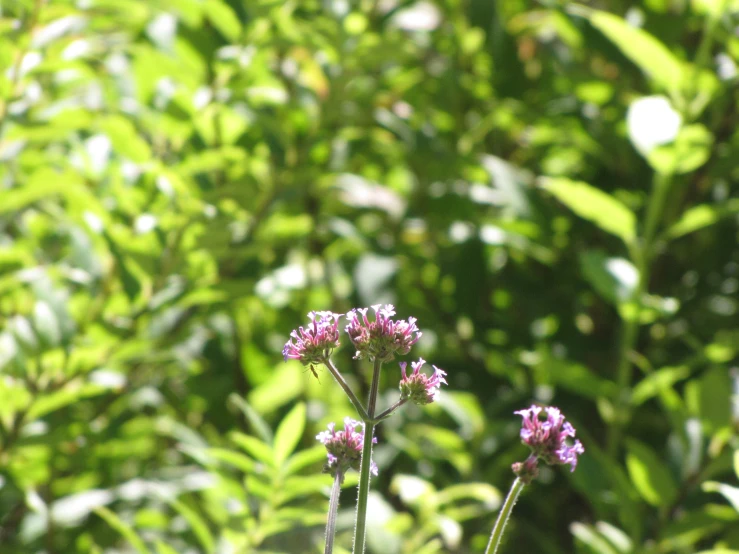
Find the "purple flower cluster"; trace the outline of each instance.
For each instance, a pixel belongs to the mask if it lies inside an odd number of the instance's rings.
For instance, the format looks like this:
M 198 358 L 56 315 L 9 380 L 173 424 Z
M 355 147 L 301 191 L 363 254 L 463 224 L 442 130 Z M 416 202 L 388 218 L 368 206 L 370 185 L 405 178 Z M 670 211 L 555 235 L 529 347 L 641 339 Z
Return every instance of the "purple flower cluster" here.
M 446 372 L 437 367 L 432 365 L 434 371 L 431 377 L 419 371 L 426 362 L 420 357 L 418 362 L 411 362 L 413 372 L 406 376 L 406 368 L 407 364 L 404 361 L 399 364 L 401 368 L 402 376 L 399 386 L 402 400 L 409 400 L 418 405 L 424 405 L 434 402 L 438 397 L 440 393 L 440 386 L 447 383 L 445 379 Z
M 354 309 L 347 314 L 348 323 L 345 329 L 356 349 L 355 359 L 367 358 L 372 361 L 377 360 L 385 362 L 393 360 L 396 355 L 407 355 L 413 345 L 418 341 L 422 334 L 416 325 L 416 318 L 410 317 L 406 320 L 394 320 L 390 318 L 395 315 L 395 310 L 393 305 L 388 304 L 384 306 L 378 305 L 371 306 L 375 313 L 374 321 L 370 321 L 367 316 L 368 308 L 362 308 Z
M 330 354 L 333 349 L 339 346 L 339 334 L 338 321 L 341 315 L 328 311 L 313 312 L 307 314 L 311 322 L 306 328 L 300 327 L 290 333 L 291 338 L 285 345 L 282 352 L 285 360 L 292 359 L 300 360 L 305 365 L 322 363 Z
M 513 471 L 523 479 L 532 479 L 538 473 L 537 460 L 541 459 L 546 463 L 552 465 L 560 465 L 569 464 L 573 472 L 576 467 L 579 455 L 585 452 L 580 440 L 575 440 L 571 446 L 566 443 L 567 437 L 575 437 L 576 432 L 573 426 L 565 420 L 559 409 L 555 407 L 542 408 L 533 404 L 529 409 L 520 410 L 513 413 L 523 416 L 523 420 L 520 435 L 522 442 L 529 446 L 532 452 L 531 456 L 526 462 L 519 464 L 514 464 Z M 546 413 L 546 420 L 539 417 L 542 411 Z
M 361 461 L 364 436 L 364 431 L 357 431 L 357 427 L 363 427 L 363 423 L 347 417 L 344 421 L 344 429 L 337 431 L 333 422 L 328 425 L 328 430 L 320 433 L 316 436 L 317 440 L 326 446 L 328 461 L 325 467 L 325 471 L 334 475 L 338 472 L 344 473 L 350 468 L 358 470 Z M 374 476 L 378 474 L 377 466 L 371 461 L 371 471 Z M 373 443 L 377 443 L 377 438 L 373 436 Z

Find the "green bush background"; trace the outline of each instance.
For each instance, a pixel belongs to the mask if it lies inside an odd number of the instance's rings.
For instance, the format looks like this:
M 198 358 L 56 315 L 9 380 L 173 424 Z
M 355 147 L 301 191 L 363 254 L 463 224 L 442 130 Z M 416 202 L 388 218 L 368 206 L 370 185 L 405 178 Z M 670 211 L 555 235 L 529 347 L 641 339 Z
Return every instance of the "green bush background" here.
M 544 471 L 517 505 L 503 551 L 555 553 L 725 553 L 739 551 L 738 352 L 739 228 L 738 2 L 717 0 L 573 3 L 477 0 L 404 1 L 254 0 L 13 0 L 0 3 L 0 551 L 6 554 L 257 552 L 321 552 L 329 476 L 319 474 L 325 453 L 313 440 L 318 431 L 354 412 L 324 369 L 317 380 L 296 362 L 284 363 L 280 352 L 290 330 L 306 322 L 306 312 L 393 302 L 400 317 L 416 316 L 425 336 L 412 352 L 447 370 L 449 383 L 440 402 L 423 410 L 409 407 L 380 427 L 369 543 L 373 553 L 482 552 L 513 463 L 525 456 L 514 411 L 535 402 L 560 406 L 587 448 L 577 472 Z M 641 120 L 643 130 L 629 132 L 627 109 L 650 94 L 666 98 L 683 121 L 674 140 L 643 155 L 634 147 L 644 133 L 663 131 L 668 124 Z M 345 345 L 334 358 L 357 391 L 367 392 L 367 370 Z M 355 488 L 349 478 L 343 495 L 338 544 L 350 549 Z M 383 372 L 383 404 L 394 401 L 400 371 L 390 363 Z

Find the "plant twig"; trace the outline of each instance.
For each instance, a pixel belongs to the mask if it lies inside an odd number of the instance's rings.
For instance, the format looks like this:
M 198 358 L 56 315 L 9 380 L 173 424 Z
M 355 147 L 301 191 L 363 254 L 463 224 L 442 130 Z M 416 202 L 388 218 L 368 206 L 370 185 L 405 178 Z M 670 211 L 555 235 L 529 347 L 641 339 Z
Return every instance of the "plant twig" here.
M 370 418 L 359 400 L 343 377 L 338 369 L 328 357 L 323 360 L 324 364 L 344 391 L 351 402 L 357 411 L 360 419 L 365 422 Z
M 406 403 L 408 399 L 400 399 L 390 407 L 384 411 L 374 418 L 374 422 L 378 423 L 387 418 L 395 412 L 398 408 Z

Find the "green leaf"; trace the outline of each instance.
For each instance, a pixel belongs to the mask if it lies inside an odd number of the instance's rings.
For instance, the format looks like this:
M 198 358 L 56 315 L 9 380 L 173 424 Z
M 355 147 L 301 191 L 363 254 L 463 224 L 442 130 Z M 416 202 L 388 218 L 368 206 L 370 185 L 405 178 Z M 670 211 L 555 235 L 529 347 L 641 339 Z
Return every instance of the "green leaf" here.
M 623 258 L 609 257 L 599 250 L 588 250 L 580 254 L 580 264 L 584 277 L 603 298 L 612 304 L 617 305 L 632 300 L 639 281 L 638 271 L 631 262 Z
M 677 496 L 678 492 L 675 482 L 671 475 L 668 467 L 657 456 L 652 450 L 645 445 L 632 440 L 628 442 L 628 452 L 626 458 L 626 464 L 630 479 L 641 496 L 649 503 L 655 506 L 669 506 Z
M 61 330 L 58 321 L 54 312 L 46 302 L 40 301 L 35 303 L 33 317 L 33 327 L 39 337 L 45 346 L 50 347 L 58 346 L 61 340 Z
M 306 410 L 304 403 L 299 403 L 286 415 L 276 432 L 273 447 L 276 465 L 281 466 L 288 457 L 295 449 L 305 428 Z
M 694 124 L 681 128 L 675 140 L 671 144 L 655 147 L 647 156 L 648 161 L 655 170 L 663 174 L 681 174 L 691 172 L 697 169 L 708 161 L 713 143 L 713 136 L 704 125 Z
M 267 443 L 272 443 L 273 437 L 272 431 L 267 423 L 255 409 L 244 399 L 236 393 L 232 393 L 229 397 L 229 401 L 241 411 L 259 436 L 261 440 Z
M 476 483 L 465 483 L 449 486 L 438 492 L 436 496 L 436 500 L 440 506 L 457 502 L 461 500 L 473 500 L 484 504 L 486 508 L 492 510 L 496 509 L 500 506 L 502 499 L 500 491 L 494 487 L 486 483 L 474 482 Z
M 732 388 L 731 380 L 728 371 L 723 367 L 719 366 L 706 371 L 699 380 L 692 380 L 688 384 L 685 392 L 686 402 L 691 412 L 699 417 L 706 427 L 707 431 L 712 432 L 723 427 L 730 425 L 731 415 L 731 403 L 730 399 Z
M 607 12 L 595 10 L 587 10 L 586 14 L 592 25 L 598 29 L 612 42 L 655 83 L 667 90 L 679 89 L 684 80 L 683 63 L 673 54 L 669 48 L 651 34 L 628 23 L 622 18 Z
M 230 6 L 221 0 L 207 0 L 203 7 L 207 18 L 222 35 L 231 42 L 236 42 L 241 34 L 241 23 Z
M 121 280 L 125 294 L 131 302 L 135 301 L 142 289 L 141 284 L 131 268 L 132 261 L 127 257 L 123 253 L 108 232 L 104 230 L 103 235 L 109 248 L 111 253 L 116 261 L 121 274 Z
M 179 554 L 174 548 L 160 541 L 156 543 L 157 550 L 157 554 Z
M 717 492 L 726 498 L 738 513 L 739 511 L 739 488 L 722 483 L 711 481 L 707 481 L 702 484 L 702 489 L 706 492 Z
M 36 419 L 55 411 L 80 401 L 81 399 L 93 397 L 111 391 L 107 388 L 93 383 L 82 383 L 78 380 L 70 383 L 62 389 L 58 390 L 36 397 L 28 412 L 29 419 Z
M 118 154 L 127 158 L 136 163 L 142 163 L 148 161 L 152 156 L 150 147 L 146 141 L 140 136 L 131 120 L 118 115 L 112 115 L 104 118 L 99 122 L 99 126 L 109 137 L 114 149 Z
M 212 554 L 215 550 L 216 544 L 214 539 L 207 524 L 197 512 L 179 500 L 174 499 L 168 502 L 189 524 L 200 545 L 204 548 L 206 554 Z
M 112 511 L 104 507 L 99 507 L 94 509 L 94 512 L 107 522 L 110 526 L 121 534 L 134 548 L 139 554 L 150 554 L 150 552 L 141 538 L 138 536 L 133 528 L 122 520 Z
M 79 180 L 74 174 L 67 172 L 60 172 L 47 167 L 42 167 L 26 178 L 23 186 L 6 189 L 0 189 L 0 214 L 8 214 L 17 212 L 41 200 L 53 199 L 57 195 L 62 195 Z
M 676 383 L 686 378 L 690 375 L 690 369 L 686 366 L 668 367 L 662 368 L 648 375 L 637 384 L 633 389 L 631 401 L 635 407 L 658 395 L 663 391 L 669 389 Z
M 285 471 L 288 475 L 297 473 L 303 469 L 321 462 L 325 462 L 326 458 L 326 448 L 320 444 L 311 448 L 300 451 L 288 459 L 285 465 Z
M 255 469 L 256 464 L 252 459 L 245 455 L 231 450 L 220 448 L 210 448 L 204 451 L 208 458 L 214 459 L 232 466 L 246 473 L 252 473 Z
M 620 201 L 606 193 L 584 182 L 576 181 L 564 178 L 546 178 L 543 184 L 544 188 L 579 216 L 592 222 L 600 228 L 605 231 L 619 237 L 627 243 L 632 242 L 636 235 L 636 219 L 634 214 Z
M 258 413 L 265 414 L 273 411 L 295 399 L 304 389 L 305 382 L 298 364 L 288 363 L 272 372 L 270 378 L 248 394 L 248 402 Z
M 540 367 L 545 377 L 545 381 L 586 398 L 596 399 L 600 397 L 611 398 L 615 392 L 615 386 L 613 382 L 603 378 L 585 366 L 573 362 L 552 357 L 547 359 Z
M 615 547 L 592 526 L 577 522 L 570 524 L 570 531 L 577 539 L 586 545 L 594 552 L 598 554 L 618 554 L 619 552 Z
M 270 446 L 256 438 L 237 432 L 231 434 L 232 440 L 240 447 L 253 457 L 258 460 L 267 464 L 270 466 L 274 466 L 274 454 Z
M 677 238 L 712 225 L 723 218 L 735 215 L 739 213 L 739 199 L 731 199 L 719 205 L 710 205 L 704 204 L 692 207 L 684 212 L 680 219 L 667 230 L 666 236 L 671 239 Z

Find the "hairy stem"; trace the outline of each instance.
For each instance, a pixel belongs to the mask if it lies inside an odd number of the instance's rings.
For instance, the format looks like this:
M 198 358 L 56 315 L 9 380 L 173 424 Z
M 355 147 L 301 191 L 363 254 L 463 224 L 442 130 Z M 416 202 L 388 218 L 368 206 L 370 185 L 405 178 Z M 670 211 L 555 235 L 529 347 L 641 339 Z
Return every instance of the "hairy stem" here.
M 326 530 L 326 542 L 324 552 L 324 554 L 331 554 L 333 550 L 334 540 L 336 529 L 336 524 L 341 486 L 344 477 L 342 471 L 337 471 L 334 480 L 331 492 Z
M 343 390 L 357 411 L 361 420 L 365 421 L 369 418 L 367 412 L 339 371 L 339 370 L 327 356 L 323 362 L 324 364 L 333 376 L 339 385 Z
M 498 551 L 504 531 L 510 517 L 512 510 L 516 503 L 519 496 L 525 485 L 523 481 L 517 477 L 514 481 L 502 507 L 492 531 L 490 539 L 486 548 L 483 554 L 494 554 Z
M 357 504 L 353 554 L 363 554 L 365 547 L 367 504 L 370 482 L 372 448 L 375 424 L 374 419 L 378 393 L 380 372 L 383 363 L 375 358 L 371 388 L 369 394 L 367 415 L 364 419 L 364 439 L 360 470 L 360 477 Z

